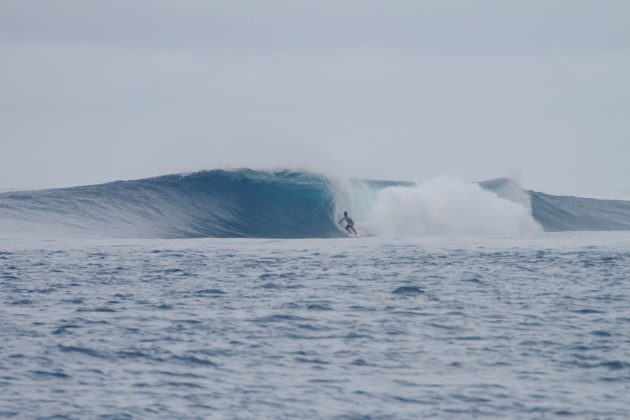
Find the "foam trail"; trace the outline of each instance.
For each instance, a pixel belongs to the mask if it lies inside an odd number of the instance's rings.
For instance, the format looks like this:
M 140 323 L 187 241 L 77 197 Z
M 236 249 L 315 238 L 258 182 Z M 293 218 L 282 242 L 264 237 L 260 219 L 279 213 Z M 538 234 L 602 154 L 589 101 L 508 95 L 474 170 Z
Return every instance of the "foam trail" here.
M 413 186 L 391 186 L 379 191 L 372 207 L 363 221 L 365 228 L 370 234 L 403 236 L 412 235 L 517 235 L 539 232 L 543 229 L 532 217 L 530 209 L 524 204 L 499 197 L 497 194 L 484 189 L 477 184 L 467 183 L 451 177 L 441 177 Z

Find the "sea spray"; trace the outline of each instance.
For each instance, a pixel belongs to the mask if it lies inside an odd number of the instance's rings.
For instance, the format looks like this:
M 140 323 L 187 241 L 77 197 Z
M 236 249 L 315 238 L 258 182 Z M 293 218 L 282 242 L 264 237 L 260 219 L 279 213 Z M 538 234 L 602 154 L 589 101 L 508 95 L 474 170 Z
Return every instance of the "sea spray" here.
M 364 219 L 365 229 L 375 235 L 503 235 L 517 235 L 540 232 L 542 228 L 533 218 L 529 209 L 521 203 L 502 198 L 492 192 L 483 189 L 477 184 L 464 182 L 452 177 L 441 177 L 413 186 L 392 186 L 379 191 L 372 207 Z

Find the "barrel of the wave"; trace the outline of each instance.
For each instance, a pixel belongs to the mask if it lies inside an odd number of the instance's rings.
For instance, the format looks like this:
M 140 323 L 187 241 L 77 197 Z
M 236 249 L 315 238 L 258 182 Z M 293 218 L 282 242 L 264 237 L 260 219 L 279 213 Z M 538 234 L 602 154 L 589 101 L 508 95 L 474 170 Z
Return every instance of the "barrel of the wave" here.
M 261 238 L 324 238 L 341 236 L 333 221 L 334 201 L 330 182 L 322 176 L 305 172 L 287 171 L 268 172 L 244 169 L 240 170 L 214 170 L 129 181 L 121 181 L 98 185 L 17 193 L 0 194 L 0 226 L 7 225 L 17 232 L 28 234 L 32 232 L 54 236 L 78 236 L 144 238 L 244 237 Z

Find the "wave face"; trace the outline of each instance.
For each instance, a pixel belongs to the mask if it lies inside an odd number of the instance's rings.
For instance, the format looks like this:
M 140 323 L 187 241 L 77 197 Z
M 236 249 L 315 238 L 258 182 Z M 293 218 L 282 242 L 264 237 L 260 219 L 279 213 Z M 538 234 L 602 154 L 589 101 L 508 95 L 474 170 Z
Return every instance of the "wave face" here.
M 499 196 L 528 206 L 534 219 L 548 232 L 575 231 L 599 231 L 630 230 L 630 201 L 597 199 L 568 196 L 558 196 L 532 191 L 523 190 L 518 184 L 508 179 L 499 179 L 479 183 L 483 188 L 493 192 Z
M 326 178 L 306 173 L 283 171 L 274 173 L 249 170 L 228 171 L 215 170 L 183 175 L 171 175 L 135 181 L 122 181 L 93 186 L 26 192 L 0 194 L 0 227 L 5 232 L 43 236 L 60 234 L 96 236 L 161 238 L 228 237 L 304 238 L 340 236 L 340 232 L 332 221 L 334 206 L 332 190 Z
M 133 181 L 122 181 L 99 185 L 27 192 L 0 193 L 0 236 L 70 236 L 156 238 L 238 237 L 267 238 L 316 238 L 339 237 L 345 234 L 336 222 L 344 210 L 348 210 L 355 219 L 360 232 L 369 235 L 517 235 L 543 231 L 604 230 L 630 230 L 630 202 L 556 196 L 525 190 L 516 183 L 505 178 L 473 184 L 452 178 L 439 178 L 422 183 L 363 180 L 339 180 L 310 173 L 290 171 L 268 172 L 243 169 L 206 171 L 183 175 L 172 175 Z
M 618 200 L 607 200 L 565 196 L 555 196 L 533 191 L 530 194 L 532 206 L 532 213 L 535 219 L 548 231 L 582 231 L 586 230 L 597 231 L 630 230 L 630 202 Z

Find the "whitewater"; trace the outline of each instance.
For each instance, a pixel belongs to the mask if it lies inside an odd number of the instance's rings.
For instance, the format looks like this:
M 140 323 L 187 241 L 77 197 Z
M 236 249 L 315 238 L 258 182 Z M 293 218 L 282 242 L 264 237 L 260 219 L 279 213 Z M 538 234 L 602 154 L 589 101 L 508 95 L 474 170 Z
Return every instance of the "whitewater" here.
M 553 195 L 527 190 L 508 178 L 470 184 L 449 176 L 421 182 L 344 179 L 297 171 L 217 170 L 90 186 L 0 193 L 0 418 L 421 418 L 544 418 L 572 416 L 582 418 L 630 418 L 630 202 Z M 337 222 L 344 210 L 354 217 L 362 237 L 349 239 Z

